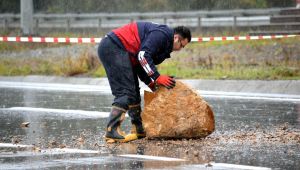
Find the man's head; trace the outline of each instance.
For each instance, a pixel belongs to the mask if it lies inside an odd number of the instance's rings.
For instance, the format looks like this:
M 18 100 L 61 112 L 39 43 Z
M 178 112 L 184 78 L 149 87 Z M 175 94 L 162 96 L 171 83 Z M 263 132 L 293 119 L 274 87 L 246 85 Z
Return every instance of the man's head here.
M 191 33 L 189 29 L 189 28 L 183 26 L 179 26 L 174 28 L 174 36 L 173 47 L 173 51 L 179 51 L 180 49 L 185 47 L 191 40 Z

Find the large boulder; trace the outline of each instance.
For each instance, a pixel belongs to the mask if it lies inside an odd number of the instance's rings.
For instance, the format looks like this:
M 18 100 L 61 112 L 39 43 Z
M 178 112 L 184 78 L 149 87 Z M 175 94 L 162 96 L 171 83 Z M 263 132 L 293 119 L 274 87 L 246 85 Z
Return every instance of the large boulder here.
M 141 116 L 146 134 L 148 138 L 199 138 L 204 137 L 210 134 L 214 131 L 215 127 L 214 115 L 212 110 L 206 101 L 195 91 L 183 83 L 177 80 L 176 87 L 170 90 L 162 87 L 158 89 L 154 94 L 145 90 L 144 97 L 144 109 Z

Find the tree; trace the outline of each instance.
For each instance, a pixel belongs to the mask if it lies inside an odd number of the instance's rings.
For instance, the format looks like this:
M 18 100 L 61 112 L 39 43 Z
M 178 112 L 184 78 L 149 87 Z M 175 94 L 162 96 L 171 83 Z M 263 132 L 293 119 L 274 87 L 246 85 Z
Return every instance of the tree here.
M 267 4 L 268 6 L 277 7 L 289 7 L 293 6 L 294 8 L 295 4 L 295 0 L 267 0 Z
M 0 13 L 20 13 L 20 0 L 1 0 L 0 3 Z
M 34 11 L 44 13 L 86 13 L 109 12 L 144 12 L 167 11 L 178 11 L 201 10 L 210 10 L 233 9 L 265 8 L 280 7 L 295 7 L 295 0 L 33 0 L 34 6 Z M 20 13 L 20 0 L 0 0 L 0 13 Z

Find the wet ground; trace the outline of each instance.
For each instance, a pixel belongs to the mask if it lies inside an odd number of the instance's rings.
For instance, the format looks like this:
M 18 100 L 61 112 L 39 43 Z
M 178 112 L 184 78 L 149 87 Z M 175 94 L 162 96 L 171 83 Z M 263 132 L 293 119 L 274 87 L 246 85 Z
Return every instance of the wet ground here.
M 32 88 L 17 86 L 0 87 L 0 169 L 75 169 L 79 168 L 86 169 L 230 169 L 299 169 L 300 165 L 300 97 L 296 96 L 288 96 L 241 94 L 237 93 L 226 95 L 219 93 L 203 94 L 204 98 L 212 107 L 215 114 L 216 124 L 216 132 L 203 139 L 181 139 L 167 140 L 159 139 L 155 140 L 143 139 L 124 144 L 116 144 L 106 145 L 103 138 L 106 121 L 110 108 L 112 97 L 108 88 L 104 87 L 97 90 L 84 90 L 79 86 L 74 85 L 70 89 L 59 86 L 55 88 L 46 85 L 42 88 L 37 88 L 37 84 L 27 85 Z M 130 128 L 128 117 L 121 128 L 128 132 Z

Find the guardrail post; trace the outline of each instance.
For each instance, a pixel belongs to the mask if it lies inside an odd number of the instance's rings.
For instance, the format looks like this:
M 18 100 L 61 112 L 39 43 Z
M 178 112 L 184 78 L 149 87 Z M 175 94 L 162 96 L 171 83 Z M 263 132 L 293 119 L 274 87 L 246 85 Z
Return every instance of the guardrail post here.
M 4 18 L 4 30 L 7 31 L 9 27 L 9 23 L 8 19 Z
M 97 31 L 99 32 L 101 30 L 102 26 L 102 18 L 99 18 L 98 21 L 98 26 Z
M 164 24 L 167 25 L 167 18 L 164 18 Z
M 37 17 L 35 20 L 34 18 L 35 26 L 35 33 L 38 34 L 39 30 L 39 19 Z
M 66 23 L 66 32 L 69 32 L 70 28 L 70 21 L 71 23 L 70 18 L 67 18 Z
M 33 0 L 21 0 L 21 25 L 22 33 L 25 35 L 30 35 L 34 34 L 33 29 Z
M 233 16 L 234 21 L 233 26 L 234 31 L 235 30 L 237 26 L 237 16 Z
M 201 22 L 202 18 L 200 17 L 198 17 L 198 30 L 201 30 Z

